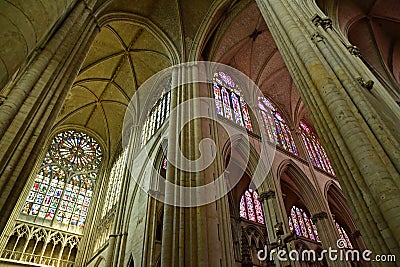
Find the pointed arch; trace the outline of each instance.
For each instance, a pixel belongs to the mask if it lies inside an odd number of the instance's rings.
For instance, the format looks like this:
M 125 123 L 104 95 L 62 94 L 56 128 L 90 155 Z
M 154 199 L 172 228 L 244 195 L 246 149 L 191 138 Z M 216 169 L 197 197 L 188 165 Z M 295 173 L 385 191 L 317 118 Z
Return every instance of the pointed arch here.
M 281 184 L 282 184 L 282 177 L 285 172 L 288 175 L 286 176 L 295 187 L 291 188 L 295 193 L 303 199 L 304 203 L 310 211 L 311 215 L 319 212 L 325 209 L 325 207 L 323 204 L 325 200 L 318 194 L 315 187 L 307 176 L 302 170 L 294 161 L 290 159 L 286 159 L 280 163 L 278 167 L 277 174 Z

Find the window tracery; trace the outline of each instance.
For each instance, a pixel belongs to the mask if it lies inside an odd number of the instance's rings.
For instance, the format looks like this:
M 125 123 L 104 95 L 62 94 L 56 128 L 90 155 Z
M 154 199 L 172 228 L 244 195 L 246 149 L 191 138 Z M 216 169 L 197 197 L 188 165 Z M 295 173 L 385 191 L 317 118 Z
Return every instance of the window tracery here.
M 308 214 L 302 209 L 295 206 L 292 206 L 289 216 L 288 221 L 289 219 L 289 228 L 291 232 L 298 236 L 299 236 L 312 240 L 320 242 L 319 236 L 315 225 Z
M 299 155 L 295 144 L 290 130 L 287 124 L 276 108 L 274 106 L 267 98 L 263 97 L 259 99 L 259 108 L 261 112 L 265 128 L 269 138 L 269 141 L 275 144 L 289 152 L 294 153 L 292 154 Z
M 41 219 L 59 223 L 64 225 L 82 228 L 85 224 L 86 219 L 102 157 L 101 149 L 97 142 L 91 137 L 84 133 L 71 130 L 57 134 L 52 141 L 51 145 L 44 158 L 42 164 L 22 210 L 22 214 L 29 215 L 27 219 L 35 221 Z
M 75 260 L 78 246 L 81 238 L 75 235 L 50 229 L 46 229 L 26 223 L 19 222 L 15 226 L 6 248 L 1 252 L 1 258 L 11 260 L 41 264 L 49 266 L 72 266 Z
M 163 93 L 163 94 L 150 111 L 145 122 L 143 127 L 142 132 L 141 146 L 144 146 L 151 138 L 164 123 L 169 116 L 170 111 L 171 91 Z M 168 83 L 169 88 L 171 86 L 170 81 Z
M 313 165 L 335 176 L 335 173 L 331 165 L 331 163 L 327 155 L 325 150 L 316 134 L 307 126 L 307 124 L 300 120 L 300 127 L 302 139 L 306 148 L 308 155 L 310 158 Z
M 228 119 L 245 128 L 249 131 L 253 131 L 248 106 L 243 97 L 241 93 L 240 87 L 235 83 L 231 77 L 223 72 L 215 72 L 213 79 L 213 90 L 214 98 L 216 109 L 216 113 Z
M 112 166 L 110 174 L 108 183 L 106 196 L 104 206 L 103 204 L 102 218 L 104 218 L 109 211 L 115 206 L 118 201 L 122 183 L 125 168 L 127 153 L 128 150 L 124 150 L 119 156 Z
M 257 191 L 251 189 L 247 189 L 241 198 L 240 205 L 240 217 L 251 221 L 263 224 L 265 222 L 261 203 L 259 200 L 259 196 L 257 192 Z

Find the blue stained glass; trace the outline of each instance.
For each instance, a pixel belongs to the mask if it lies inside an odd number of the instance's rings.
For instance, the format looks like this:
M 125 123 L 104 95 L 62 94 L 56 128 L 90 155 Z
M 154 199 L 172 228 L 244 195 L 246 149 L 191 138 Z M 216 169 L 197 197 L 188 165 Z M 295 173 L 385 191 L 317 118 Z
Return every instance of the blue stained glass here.
M 335 175 L 332 167 L 328 157 L 317 136 L 304 122 L 300 121 L 300 127 L 299 127 L 302 132 L 302 138 L 307 150 L 308 155 L 313 165 L 333 175 Z
M 217 114 L 222 115 L 223 115 L 223 111 L 221 95 L 219 87 L 214 83 L 213 88 L 214 93 L 214 97 L 216 108 L 216 110 Z
M 231 96 L 233 107 L 234 112 L 235 116 L 235 120 L 236 124 L 238 124 L 242 126 L 244 126 L 240 108 L 239 102 L 238 98 L 236 94 L 232 92 L 231 95 Z
M 245 191 L 241 198 L 240 207 L 239 213 L 240 211 L 240 217 L 258 223 L 264 224 L 265 221 L 262 209 L 262 206 L 259 200 L 259 197 L 257 192 L 250 189 L 249 189 Z
M 68 211 L 72 212 L 76 207 L 77 194 L 80 188 L 90 183 L 90 190 L 83 189 L 82 193 L 92 194 L 92 188 L 102 159 L 101 148 L 94 139 L 84 133 L 71 130 L 57 134 L 54 138 L 40 169 L 35 179 L 35 183 L 30 192 L 22 212 L 31 216 L 43 218 L 47 220 L 53 220 L 57 209 L 59 210 L 57 220 L 62 223 L 69 224 L 72 213 L 65 213 L 62 211 Z M 90 173 L 90 180 L 86 173 Z M 65 175 L 68 171 L 69 175 Z
M 222 87 L 221 92 L 222 94 L 223 104 L 225 112 L 225 117 L 231 120 L 233 120 L 232 113 L 230 106 L 229 94 L 228 93 L 226 89 L 227 88 Z
M 265 126 L 267 132 L 270 140 L 269 141 L 273 142 L 284 149 L 296 155 L 297 155 L 297 150 L 295 144 L 288 126 L 283 118 L 280 114 L 275 108 L 269 100 L 262 96 L 259 100 L 259 105 Z
M 216 113 L 223 116 L 241 126 L 245 127 L 247 130 L 252 131 L 252 127 L 249 113 L 247 105 L 240 93 L 240 90 L 230 76 L 222 72 L 214 73 L 213 84 L 213 92 L 216 108 Z

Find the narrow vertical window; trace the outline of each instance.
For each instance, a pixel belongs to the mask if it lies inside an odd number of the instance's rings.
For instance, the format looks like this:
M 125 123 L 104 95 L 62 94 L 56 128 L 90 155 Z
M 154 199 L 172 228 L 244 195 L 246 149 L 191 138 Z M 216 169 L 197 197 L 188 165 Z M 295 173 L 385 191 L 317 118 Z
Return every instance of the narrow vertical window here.
M 347 233 L 343 227 L 341 226 L 335 221 L 335 225 L 339 234 L 339 235 L 341 239 L 345 240 L 345 248 L 352 249 L 353 247 Z
M 164 123 L 169 116 L 170 108 L 170 104 L 171 92 L 169 91 L 163 94 L 150 111 L 142 129 L 141 145 L 144 146 Z M 170 82 L 169 85 L 170 87 Z
M 244 192 L 241 198 L 240 205 L 240 217 L 251 221 L 263 224 L 265 222 L 261 204 L 259 200 L 258 192 L 253 190 L 249 189 Z
M 302 121 L 300 121 L 300 129 L 302 134 L 302 139 L 306 148 L 308 155 L 313 165 L 333 175 L 336 175 L 332 167 L 329 159 L 319 139 L 315 133 Z
M 290 130 L 285 121 L 277 110 L 267 98 L 263 97 L 259 99 L 259 107 L 262 115 L 265 128 L 269 138 L 269 141 L 290 152 L 296 155 L 299 155 L 296 147 Z
M 105 202 L 103 205 L 102 218 L 106 216 L 108 212 L 112 210 L 118 202 L 122 184 L 125 168 L 127 153 L 128 150 L 126 148 L 118 157 L 115 161 L 111 169 L 110 175 L 109 177 Z
M 243 127 L 245 127 L 248 131 L 252 131 L 252 126 L 248 106 L 243 97 L 241 91 L 239 87 L 233 80 L 230 76 L 222 72 L 218 72 L 214 74 L 213 83 L 213 93 L 215 102 L 216 112 L 219 115 L 223 116 L 228 119 Z
M 298 236 L 299 236 L 312 240 L 316 241 L 320 241 L 316 226 L 315 225 L 312 221 L 311 219 L 304 210 L 295 206 L 292 206 L 289 216 L 288 221 L 289 219 L 289 227 L 290 231 Z

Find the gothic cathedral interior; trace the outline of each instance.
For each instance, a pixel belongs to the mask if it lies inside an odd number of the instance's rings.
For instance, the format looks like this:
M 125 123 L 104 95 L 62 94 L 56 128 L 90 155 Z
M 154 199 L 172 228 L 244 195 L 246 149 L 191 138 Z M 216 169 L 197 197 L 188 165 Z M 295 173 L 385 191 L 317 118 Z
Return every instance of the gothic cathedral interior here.
M 0 266 L 116 266 L 225 266 L 400 266 L 400 0 L 190 0 L 0 0 Z

